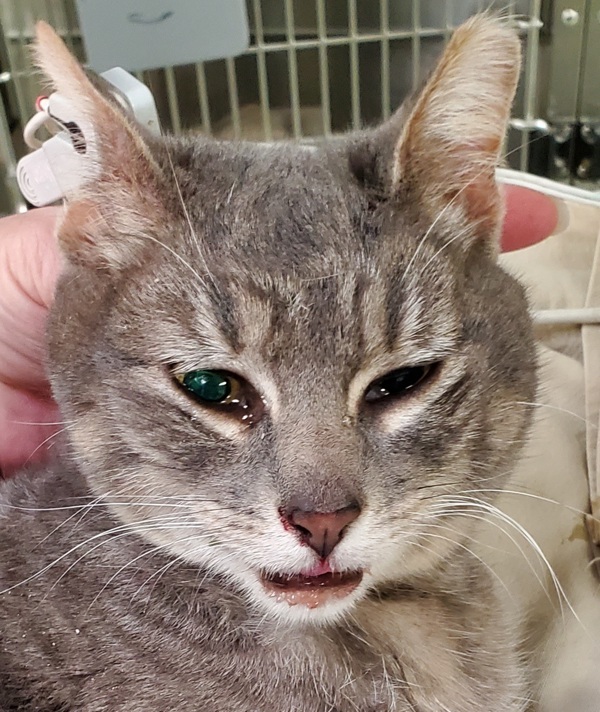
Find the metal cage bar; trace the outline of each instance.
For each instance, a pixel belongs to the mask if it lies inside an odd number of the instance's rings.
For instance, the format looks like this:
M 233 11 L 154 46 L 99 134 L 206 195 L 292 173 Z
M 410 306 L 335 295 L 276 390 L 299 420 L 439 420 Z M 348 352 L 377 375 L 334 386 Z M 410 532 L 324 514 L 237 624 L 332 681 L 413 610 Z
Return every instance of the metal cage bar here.
M 389 33 L 390 29 L 389 18 L 389 0 L 380 0 L 380 21 L 381 43 L 381 113 L 384 120 L 390 117 L 391 111 L 390 80 L 390 44 Z
M 321 39 L 317 37 L 313 39 L 294 39 L 290 41 L 277 41 L 266 43 L 262 48 L 266 52 L 277 52 L 290 50 L 317 49 L 322 44 L 329 47 L 338 46 L 347 46 L 354 43 L 358 44 L 380 42 L 382 34 L 375 32 L 364 32 L 356 35 L 352 40 L 347 36 L 328 36 Z M 404 39 L 409 40 L 417 35 L 419 39 L 426 37 L 441 37 L 444 33 L 442 29 L 418 28 L 414 30 L 390 30 L 387 35 L 390 40 Z M 256 54 L 258 48 L 255 44 L 248 48 L 247 53 Z M 418 3 L 420 0 L 412 0 Z
M 444 32 L 444 39 L 448 40 L 451 34 L 452 28 L 452 19 L 454 8 L 454 0 L 447 0 L 445 6 L 445 10 L 444 25 L 445 23 Z
M 326 136 L 330 136 L 332 131 L 330 99 L 330 89 L 328 51 L 325 41 L 327 36 L 325 0 L 317 0 L 317 26 L 319 45 L 318 49 L 319 55 L 319 71 L 320 95 L 322 115 L 323 133 Z
M 349 36 L 350 58 L 350 74 L 352 126 L 354 130 L 361 127 L 360 78 L 359 47 L 356 40 L 358 36 L 358 28 L 357 7 L 356 0 L 348 0 L 348 20 Z
M 176 133 L 180 133 L 182 127 L 177 94 L 177 89 L 175 73 L 173 67 L 166 67 L 165 71 L 166 87 L 169 111 L 172 129 Z
M 231 112 L 231 117 L 233 128 L 234 138 L 238 139 L 241 138 L 241 127 L 240 110 L 238 94 L 237 80 L 235 66 L 235 60 L 232 58 L 226 58 L 227 80 L 229 101 Z
M 420 39 L 421 23 L 420 0 L 412 0 L 412 22 L 413 26 L 412 41 L 412 86 L 414 91 L 418 88 L 420 81 L 421 57 L 421 48 Z
M 16 158 L 11 136 L 4 103 L 0 101 L 0 159 L 4 165 L 4 174 L 2 177 L 4 180 L 6 192 L 4 199 L 0 200 L 0 214 L 12 210 L 22 212 L 25 208 L 25 202 L 20 193 L 16 179 Z
M 537 80 L 538 76 L 536 64 L 539 54 L 540 30 L 541 0 L 532 0 L 531 16 L 526 29 L 527 42 L 526 46 L 524 68 L 524 95 L 523 118 L 525 123 L 533 123 L 536 117 L 537 105 Z M 521 136 L 519 158 L 519 168 L 523 171 L 527 171 L 529 163 L 530 133 L 523 130 Z M 514 2 L 511 13 L 514 16 Z
M 287 51 L 289 78 L 290 102 L 292 113 L 292 128 L 294 138 L 300 138 L 302 134 L 299 87 L 296 44 L 295 37 L 294 14 L 292 0 L 285 0 L 285 12 L 286 34 L 288 46 Z
M 257 70 L 258 86 L 264 137 L 266 141 L 271 141 L 273 137 L 272 130 L 268 77 L 264 47 L 264 31 L 261 5 L 260 0 L 253 0 L 253 9 L 255 33 Z
M 25 92 L 24 71 L 26 64 L 24 53 L 25 49 L 24 30 L 25 19 L 23 13 L 23 5 L 17 4 L 14 9 L 16 41 L 7 41 L 7 51 L 11 67 L 10 70 L 12 75 L 14 88 L 20 116 L 25 118 L 30 113 L 32 108 L 28 97 Z
M 204 63 L 196 63 L 195 68 L 196 84 L 198 93 L 201 116 L 202 130 L 208 134 L 212 133 L 212 126 L 206 76 Z

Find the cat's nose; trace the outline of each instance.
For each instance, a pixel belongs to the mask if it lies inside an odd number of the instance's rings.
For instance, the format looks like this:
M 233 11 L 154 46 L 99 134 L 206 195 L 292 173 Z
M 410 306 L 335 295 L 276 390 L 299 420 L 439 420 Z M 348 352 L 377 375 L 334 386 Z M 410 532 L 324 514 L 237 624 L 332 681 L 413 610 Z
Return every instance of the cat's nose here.
M 341 539 L 348 525 L 357 519 L 360 514 L 360 508 L 358 504 L 352 504 L 333 512 L 311 512 L 293 508 L 285 517 L 302 542 L 310 547 L 323 559 L 327 558 Z

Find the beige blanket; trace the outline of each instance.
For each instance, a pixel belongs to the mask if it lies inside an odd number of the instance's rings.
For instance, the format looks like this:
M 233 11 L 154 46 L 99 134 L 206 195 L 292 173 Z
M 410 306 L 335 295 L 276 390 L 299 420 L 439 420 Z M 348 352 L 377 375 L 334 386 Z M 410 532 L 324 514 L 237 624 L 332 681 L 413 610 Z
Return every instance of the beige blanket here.
M 600 402 L 600 324 L 556 324 L 569 319 L 597 322 L 600 303 L 600 203 L 587 205 L 569 199 L 570 224 L 567 230 L 539 245 L 501 257 L 505 266 L 528 286 L 533 310 L 541 310 L 540 319 L 555 323 L 538 326 L 541 375 L 537 412 L 530 442 L 510 485 L 497 504 L 506 517 L 492 516 L 490 524 L 482 524 L 478 539 L 478 551 L 499 579 L 518 615 L 527 621 L 523 651 L 531 658 L 539 680 L 540 712 L 600 712 L 600 592 L 593 544 L 600 544 L 598 434 Z M 595 518 L 591 516 L 590 491 Z M 548 314 L 545 310 L 561 310 Z

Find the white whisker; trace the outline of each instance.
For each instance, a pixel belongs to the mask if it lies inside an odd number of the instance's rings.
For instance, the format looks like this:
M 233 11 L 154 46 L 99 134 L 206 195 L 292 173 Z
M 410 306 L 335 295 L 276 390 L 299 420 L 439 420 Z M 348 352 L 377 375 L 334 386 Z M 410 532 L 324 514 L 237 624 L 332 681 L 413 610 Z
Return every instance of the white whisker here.
M 23 467 L 27 466 L 38 451 L 48 443 L 52 440 L 60 435 L 72 427 L 72 425 L 66 425 L 66 426 L 53 433 L 42 441 L 29 455 L 23 465 Z
M 589 421 L 585 418 L 578 414 L 564 408 L 563 408 L 549 404 L 523 401 L 512 401 L 516 405 L 520 405 L 544 409 L 544 408 L 569 415 L 579 420 L 588 426 L 597 429 L 598 425 Z
M 510 598 L 513 598 L 512 594 L 504 582 L 497 573 L 492 569 L 490 565 L 486 562 L 477 554 L 467 546 L 460 542 L 440 534 L 433 534 L 429 532 L 422 532 L 421 535 L 431 538 L 435 538 L 446 541 L 454 546 L 457 546 L 480 562 L 499 583 L 506 592 Z M 454 531 L 451 527 L 438 522 L 434 523 L 431 522 L 427 524 L 428 527 L 445 528 Z
M 216 283 L 207 263 L 202 250 L 201 245 L 193 225 L 187 205 L 185 203 L 173 162 L 168 146 L 165 143 L 165 149 L 167 157 L 172 173 L 175 186 L 182 209 L 192 237 L 197 248 L 199 256 L 209 278 L 216 288 Z M 190 267 L 199 280 L 200 284 L 204 284 L 204 280 Z M 231 195 L 235 185 L 231 189 Z
M 463 510 L 475 509 L 497 518 L 510 526 L 518 532 L 531 547 L 550 575 L 554 587 L 557 593 L 561 614 L 564 618 L 563 601 L 577 621 L 581 624 L 579 617 L 570 602 L 555 572 L 545 554 L 532 535 L 516 520 L 492 504 L 473 497 L 457 497 L 453 499 L 447 496 L 441 495 L 442 505 L 449 505 L 451 509 L 456 507 L 464 516 L 469 514 Z

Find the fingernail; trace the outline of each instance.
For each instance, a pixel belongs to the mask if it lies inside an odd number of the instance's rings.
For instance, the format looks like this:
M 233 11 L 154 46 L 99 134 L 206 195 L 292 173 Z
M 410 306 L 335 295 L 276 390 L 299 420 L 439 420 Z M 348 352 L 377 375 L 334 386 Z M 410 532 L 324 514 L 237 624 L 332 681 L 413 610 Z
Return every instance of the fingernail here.
M 557 222 L 551 236 L 560 234 L 569 227 L 570 219 L 570 215 L 569 208 L 566 202 L 562 199 L 553 197 L 552 201 L 555 206 L 557 213 Z

